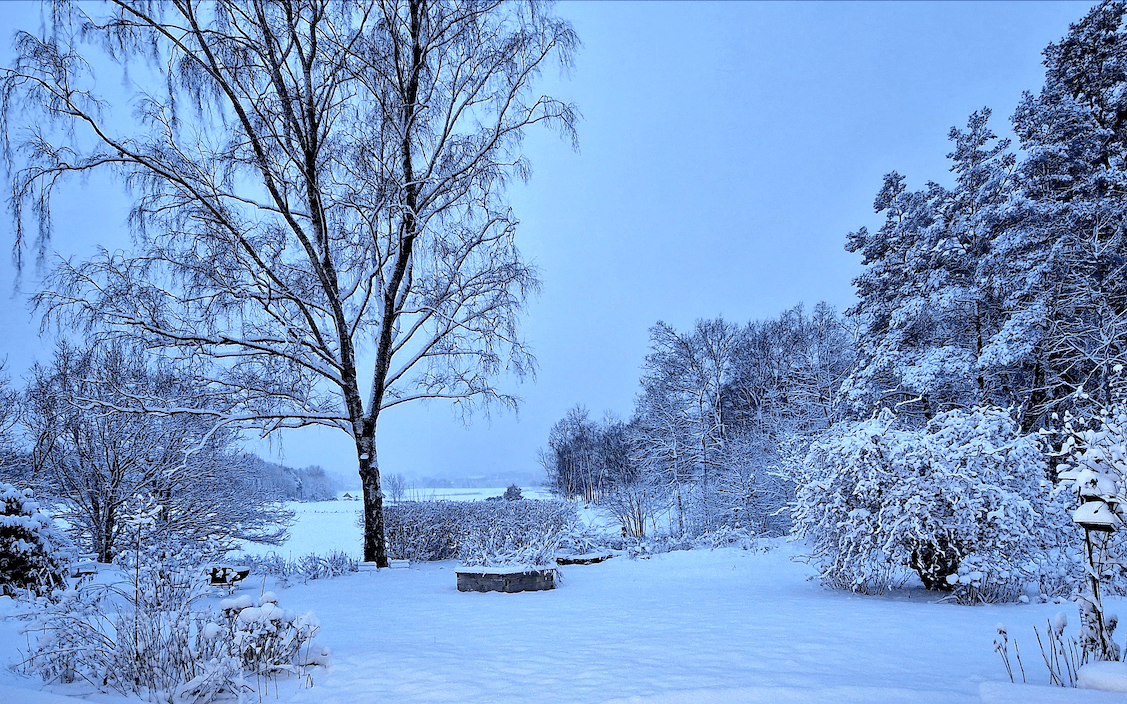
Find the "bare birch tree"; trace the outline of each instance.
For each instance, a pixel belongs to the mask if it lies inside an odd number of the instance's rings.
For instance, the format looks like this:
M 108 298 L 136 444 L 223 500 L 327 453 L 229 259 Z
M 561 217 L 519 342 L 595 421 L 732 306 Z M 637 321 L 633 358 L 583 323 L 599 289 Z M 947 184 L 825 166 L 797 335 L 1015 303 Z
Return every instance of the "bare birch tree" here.
M 517 334 L 517 315 L 539 280 L 515 247 L 516 220 L 505 201 L 506 183 L 529 174 L 519 147 L 525 128 L 541 122 L 573 138 L 574 107 L 532 91 L 533 82 L 552 59 L 567 65 L 578 42 L 571 27 L 539 2 L 428 0 L 110 0 L 105 16 L 91 16 L 89 6 L 54 0 L 52 27 L 41 37 L 19 32 L 15 65 L 3 71 L 1 131 L 19 135 L 12 188 L 18 254 L 33 243 L 24 220 L 39 222 L 34 243 L 44 252 L 50 233 L 50 200 L 65 176 L 109 169 L 130 189 L 136 254 L 110 253 L 58 266 L 38 301 L 48 315 L 69 316 L 136 338 L 238 402 L 238 410 L 215 420 L 258 425 L 264 431 L 319 424 L 340 428 L 353 438 L 365 497 L 364 559 L 386 565 L 376 437 L 381 411 L 416 399 L 450 399 L 468 409 L 481 402 L 516 403 L 492 381 L 501 371 L 523 377 L 535 361 Z M 94 67 L 128 65 L 135 106 L 131 120 L 109 112 L 94 91 Z

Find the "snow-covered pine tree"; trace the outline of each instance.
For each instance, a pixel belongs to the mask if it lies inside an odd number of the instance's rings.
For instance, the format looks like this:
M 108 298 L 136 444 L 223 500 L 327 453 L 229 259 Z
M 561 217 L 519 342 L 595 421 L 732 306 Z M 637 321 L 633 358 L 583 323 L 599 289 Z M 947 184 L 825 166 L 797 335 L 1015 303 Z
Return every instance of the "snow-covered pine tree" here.
M 1103 1 L 1069 29 L 1067 37 L 1045 49 L 1046 83 L 1037 95 L 1026 93 L 1012 119 L 1024 156 L 1019 165 L 1019 192 L 1000 217 L 1000 235 L 993 255 L 983 262 L 981 281 L 1004 306 L 1006 322 L 995 335 L 984 355 L 986 363 L 1010 369 L 1008 382 L 1023 391 L 1020 400 L 1025 428 L 1048 425 L 1051 414 L 1073 404 L 1078 386 L 1107 402 L 1112 366 L 1124 361 L 1127 332 L 1127 255 L 1124 239 L 1125 211 L 1122 197 L 1127 188 L 1127 36 L 1123 23 L 1127 3 Z
M 930 408 L 929 400 L 916 388 L 904 385 L 901 367 L 906 345 L 926 331 L 927 319 L 919 319 L 925 302 L 916 295 L 919 263 L 914 259 L 925 231 L 935 224 L 934 192 L 940 188 L 933 184 L 926 191 L 909 191 L 902 175 L 892 172 L 887 174 L 874 202 L 874 211 L 884 213 L 885 221 L 877 232 L 870 232 L 865 226 L 847 236 L 846 250 L 860 253 L 866 270 L 854 280 L 859 303 L 847 312 L 861 320 L 857 366 L 843 386 L 846 397 L 857 409 L 915 405 L 923 412 Z
M 991 369 L 980 364 L 981 352 L 1001 323 L 1000 304 L 981 283 L 978 269 L 997 235 L 996 213 L 1012 191 L 1015 159 L 1006 140 L 998 140 L 988 126 L 990 109 L 984 109 L 969 116 L 965 130 L 951 128 L 952 151 L 948 156 L 957 180 L 951 189 L 929 182 L 923 191 L 908 191 L 900 174 L 889 173 L 873 207 L 886 215 L 880 231 L 871 234 L 864 228 L 849 235 L 847 250 L 862 252 L 867 270 L 854 281 L 860 300 L 851 313 L 860 316 L 859 365 L 843 387 L 854 408 L 862 414 L 883 406 L 924 419 L 951 408 L 991 403 L 1009 405 L 1008 389 Z
M 63 551 L 67 545 L 66 537 L 55 525 L 51 517 L 43 511 L 27 491 L 10 484 L 0 483 L 0 593 L 14 596 L 28 590 L 41 595 L 65 584 L 66 563 Z

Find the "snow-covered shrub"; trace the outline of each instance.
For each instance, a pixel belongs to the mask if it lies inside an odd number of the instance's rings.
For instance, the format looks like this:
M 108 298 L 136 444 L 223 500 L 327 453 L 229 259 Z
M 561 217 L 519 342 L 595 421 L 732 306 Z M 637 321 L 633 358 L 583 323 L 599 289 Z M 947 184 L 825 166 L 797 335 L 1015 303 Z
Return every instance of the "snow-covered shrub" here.
M 359 567 L 358 561 L 347 554 L 339 551 L 332 551 L 326 556 L 311 554 L 300 558 L 297 562 L 297 572 L 304 581 L 333 578 L 358 571 Z
M 436 502 L 403 502 L 385 507 L 385 530 L 391 557 L 420 561 L 454 559 L 470 560 L 469 564 L 485 564 L 478 560 L 508 560 L 520 555 L 533 559 L 545 552 L 557 535 L 569 529 L 576 522 L 576 509 L 572 504 L 562 501 L 524 500 L 520 501 Z
M 630 537 L 620 540 L 621 547 L 630 558 L 645 558 L 654 555 L 678 551 L 725 548 L 756 549 L 760 535 L 743 528 L 738 529 L 722 525 L 712 531 L 695 535 L 673 535 L 666 533 L 653 534 L 644 538 L 634 538 Z
M 326 556 L 311 554 L 292 560 L 286 559 L 274 551 L 265 556 L 245 555 L 239 557 L 238 562 L 256 574 L 269 575 L 275 578 L 279 586 L 285 587 L 297 582 L 306 583 L 311 580 L 332 578 L 359 571 L 359 564 L 357 560 L 344 552 L 332 551 Z
M 632 558 L 647 558 L 652 555 L 661 554 L 676 551 L 692 550 L 698 546 L 696 537 L 688 535 L 655 534 L 643 539 L 629 540 L 626 549 L 627 555 Z
M 656 526 L 656 515 L 667 502 L 666 489 L 654 476 L 641 475 L 635 478 L 619 478 L 608 483 L 598 501 L 599 507 L 619 524 L 625 536 L 643 538 L 652 530 L 647 526 Z
M 753 549 L 757 544 L 758 535 L 744 527 L 721 526 L 714 530 L 696 537 L 694 541 L 694 547 L 700 549 L 713 549 L 725 547 L 738 547 L 745 550 Z
M 561 533 L 558 548 L 559 553 L 579 555 L 597 552 L 616 551 L 625 550 L 632 539 L 622 537 L 617 534 L 611 534 L 599 529 L 577 521 L 568 529 Z
M 275 552 L 271 552 L 264 556 L 248 554 L 241 554 L 236 559 L 237 563 L 250 569 L 251 573 L 257 575 L 267 575 L 275 578 L 279 586 L 285 587 L 296 581 L 300 580 L 299 561 L 288 559 Z
M 796 535 L 808 540 L 824 581 L 836 587 L 865 592 L 880 592 L 895 584 L 906 568 L 915 571 L 927 589 L 953 591 L 960 601 L 1007 599 L 1017 595 L 1028 581 L 1042 579 L 1047 555 L 1060 553 L 1060 527 L 1065 507 L 1046 478 L 1046 464 L 1037 436 L 1020 436 L 1007 412 L 994 407 L 944 412 L 919 430 L 898 429 L 895 417 L 887 410 L 872 420 L 835 427 L 813 444 L 803 465 L 793 512 Z
M 135 551 L 121 570 L 128 580 L 116 583 L 84 582 L 62 593 L 57 601 L 42 600 L 42 614 L 27 629 L 31 648 L 23 668 L 49 682 L 85 681 L 99 688 L 137 694 L 157 702 L 205 702 L 233 697 L 270 685 L 264 678 L 319 662 L 308 646 L 318 626 L 310 614 L 300 616 L 278 608 L 271 594 L 256 605 L 247 599 L 221 603 L 218 610 L 202 606 L 200 602 L 210 594 L 200 562 L 206 550 L 168 547 Z
M 218 612 L 208 611 L 210 618 L 198 632 L 201 645 L 206 642 L 212 659 L 232 657 L 238 659 L 244 671 L 259 677 L 268 677 L 278 672 L 297 672 L 299 667 L 305 664 L 319 664 L 318 658 L 326 653 L 320 650 L 314 655 L 310 643 L 319 630 L 319 623 L 311 613 L 300 614 L 280 608 L 273 592 L 266 592 L 254 601 L 248 594 L 220 601 Z
M 42 615 L 27 631 L 36 635 L 25 667 L 46 681 L 71 682 L 82 679 L 94 685 L 124 693 L 144 694 L 154 701 L 171 702 L 180 698 L 182 685 L 191 681 L 198 691 L 240 693 L 244 689 L 236 663 L 201 658 L 194 640 L 201 624 L 197 602 L 210 592 L 198 572 L 183 568 L 176 556 L 166 562 L 135 560 L 132 569 L 122 570 L 130 578 L 127 583 L 111 584 L 87 582 L 65 592 L 57 603 L 47 604 Z
M 513 501 L 519 500 L 523 499 L 521 489 L 516 484 L 511 484 L 506 490 L 503 495 L 504 500 Z
M 166 571 L 190 573 L 201 572 L 204 565 L 220 560 L 231 548 L 227 540 L 217 539 L 208 539 L 200 542 L 182 543 L 171 540 L 157 544 L 145 540 L 139 545 L 135 545 L 129 550 L 120 552 L 115 558 L 114 564 L 120 567 L 124 573 L 136 579 L 140 571 L 156 566 Z
M 555 556 L 561 541 L 561 530 L 548 528 L 541 531 L 528 531 L 517 534 L 498 527 L 482 532 L 478 531 L 464 534 L 459 542 L 457 557 L 464 566 L 499 566 L 516 565 L 543 566 L 555 564 Z
M 50 516 L 43 512 L 27 491 L 5 483 L 0 483 L 0 594 L 14 595 L 29 590 L 40 596 L 64 584 L 66 571 L 66 537 L 56 526 Z

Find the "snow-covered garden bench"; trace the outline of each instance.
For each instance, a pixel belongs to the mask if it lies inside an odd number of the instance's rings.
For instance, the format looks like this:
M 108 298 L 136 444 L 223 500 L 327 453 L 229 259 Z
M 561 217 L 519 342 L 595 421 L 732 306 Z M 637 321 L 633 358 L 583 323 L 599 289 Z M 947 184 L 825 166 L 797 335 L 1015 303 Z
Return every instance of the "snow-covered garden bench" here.
M 388 568 L 393 569 L 406 569 L 410 567 L 410 561 L 406 559 L 388 559 Z M 375 562 L 360 562 L 358 566 L 360 572 L 374 572 L 379 570 Z
M 96 574 L 98 570 L 97 555 L 94 553 L 83 553 L 78 556 L 78 560 L 72 563 L 69 567 L 69 576 L 76 578 L 80 578 Z
M 613 554 L 607 553 L 586 553 L 588 554 L 576 555 L 557 556 L 556 561 L 557 565 L 563 566 L 572 565 L 588 565 L 600 563 L 613 557 Z

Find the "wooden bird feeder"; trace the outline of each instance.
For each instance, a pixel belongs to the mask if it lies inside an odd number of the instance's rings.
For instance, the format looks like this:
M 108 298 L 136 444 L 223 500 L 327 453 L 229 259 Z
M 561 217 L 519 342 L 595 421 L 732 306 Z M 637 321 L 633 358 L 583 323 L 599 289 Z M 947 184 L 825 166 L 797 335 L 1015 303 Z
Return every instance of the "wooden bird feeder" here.
M 1073 521 L 1087 530 L 1111 533 L 1115 532 L 1117 517 L 1103 500 L 1092 500 L 1084 503 L 1073 512 Z

